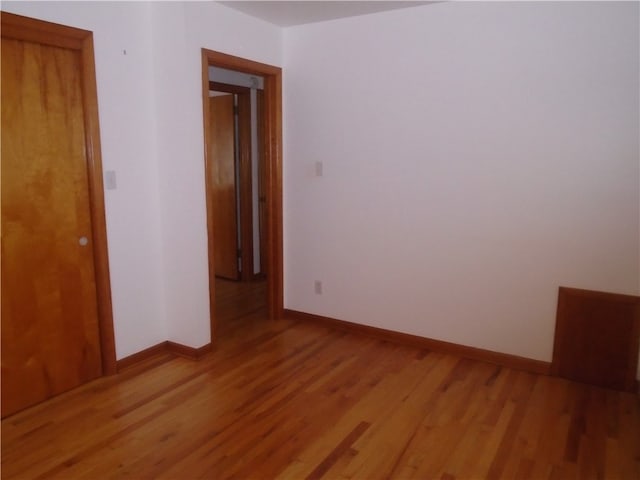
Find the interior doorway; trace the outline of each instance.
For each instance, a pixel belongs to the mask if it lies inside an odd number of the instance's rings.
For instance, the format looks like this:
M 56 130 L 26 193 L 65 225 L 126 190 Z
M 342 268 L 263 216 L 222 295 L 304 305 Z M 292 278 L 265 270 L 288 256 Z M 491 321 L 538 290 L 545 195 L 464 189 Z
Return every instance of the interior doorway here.
M 281 68 L 202 49 L 205 150 L 205 165 L 212 342 L 221 331 L 221 318 L 236 315 L 245 315 L 265 306 L 268 318 L 277 318 L 283 313 L 282 282 L 282 192 L 281 143 Z

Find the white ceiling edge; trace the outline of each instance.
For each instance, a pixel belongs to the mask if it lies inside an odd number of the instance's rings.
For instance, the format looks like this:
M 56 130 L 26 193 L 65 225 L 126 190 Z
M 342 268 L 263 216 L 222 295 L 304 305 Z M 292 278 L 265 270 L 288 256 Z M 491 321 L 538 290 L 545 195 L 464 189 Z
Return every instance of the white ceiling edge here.
M 386 11 L 420 6 L 438 2 L 430 1 L 317 1 L 312 0 L 294 1 L 251 1 L 238 0 L 234 1 L 219 1 L 218 3 L 280 27 L 287 27 L 375 13 Z

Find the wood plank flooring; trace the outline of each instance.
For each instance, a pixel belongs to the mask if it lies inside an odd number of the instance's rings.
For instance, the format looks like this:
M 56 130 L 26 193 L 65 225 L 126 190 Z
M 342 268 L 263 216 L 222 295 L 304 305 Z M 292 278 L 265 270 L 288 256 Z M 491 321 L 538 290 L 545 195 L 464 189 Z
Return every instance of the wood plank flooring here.
M 594 478 L 611 479 L 640 479 L 640 402 L 638 396 L 522 372 L 394 344 L 310 324 L 288 320 L 268 321 L 261 308 L 250 308 L 238 301 L 236 311 L 230 304 L 239 294 L 229 293 L 227 306 L 220 296 L 217 312 L 228 310 L 212 352 L 197 362 L 163 353 L 111 377 L 100 379 L 2 421 L 2 478 L 171 479 L 274 479 L 406 479 L 544 479 Z
M 266 280 L 259 280 L 248 282 L 239 282 L 216 278 L 215 300 L 216 322 L 216 338 L 223 336 L 225 331 L 229 329 L 233 329 L 237 322 L 247 315 L 252 314 L 264 313 L 266 308 Z

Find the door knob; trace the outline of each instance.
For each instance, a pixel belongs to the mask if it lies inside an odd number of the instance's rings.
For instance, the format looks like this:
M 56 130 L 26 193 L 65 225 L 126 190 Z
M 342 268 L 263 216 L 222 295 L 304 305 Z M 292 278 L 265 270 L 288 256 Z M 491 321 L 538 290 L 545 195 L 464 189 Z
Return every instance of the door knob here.
M 88 243 L 88 238 L 85 236 L 83 236 L 79 238 L 78 242 L 80 246 L 86 246 Z

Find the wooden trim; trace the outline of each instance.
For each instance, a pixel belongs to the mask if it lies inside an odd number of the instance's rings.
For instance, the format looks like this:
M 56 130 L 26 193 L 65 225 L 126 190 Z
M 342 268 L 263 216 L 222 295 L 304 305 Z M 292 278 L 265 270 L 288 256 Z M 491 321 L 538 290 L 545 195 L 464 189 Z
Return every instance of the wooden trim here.
M 205 50 L 203 48 L 201 53 L 202 73 L 202 90 L 203 112 L 204 144 L 205 204 L 206 209 L 207 225 L 208 260 L 209 292 L 210 322 L 210 337 L 213 342 L 216 334 L 215 311 L 215 284 L 216 280 L 215 267 L 215 250 L 214 227 L 212 218 L 214 210 L 213 193 L 210 184 L 213 177 L 213 163 L 211 157 L 211 137 L 209 87 L 209 61 Z
M 250 93 L 251 88 L 242 86 L 229 84 L 218 82 L 209 81 L 209 91 L 216 91 L 229 93 L 242 94 Z
M 167 341 L 166 346 L 168 351 L 176 355 L 195 360 L 199 359 L 212 350 L 212 344 L 210 343 L 198 348 L 191 347 L 176 343 L 171 341 Z
M 310 321 L 322 324 L 330 328 L 339 329 L 355 334 L 370 336 L 385 341 L 429 350 L 434 352 L 453 355 L 537 374 L 548 375 L 550 370 L 550 363 L 513 355 L 447 342 L 366 325 L 359 324 L 308 313 L 285 309 L 283 314 L 287 318 L 306 322 Z
M 621 303 L 636 304 L 640 302 L 640 297 L 638 296 L 589 290 L 560 286 L 558 292 L 575 297 L 579 297 L 597 299 Z
M 208 81 L 208 66 L 215 66 L 244 73 L 262 76 L 276 76 L 281 74 L 281 68 L 267 64 L 207 49 L 202 48 L 202 52 L 204 57 L 208 60 L 206 76 Z
M 92 226 L 92 241 L 95 271 L 99 329 L 100 333 L 102 367 L 103 375 L 115 374 L 117 369 L 113 323 L 104 198 L 100 135 L 94 53 L 92 32 L 3 12 L 1 12 L 1 33 L 3 37 L 35 42 L 80 51 L 81 57 L 84 119 L 90 210 Z
M 84 30 L 55 23 L 44 21 L 23 16 L 2 11 L 0 12 L 1 18 L 1 33 L 2 37 L 9 38 L 65 48 L 73 50 L 82 50 L 84 41 L 87 35 L 91 35 L 91 32 Z
M 282 82 L 281 72 L 278 68 L 277 74 L 265 77 L 264 101 L 265 119 L 264 127 L 265 189 L 267 218 L 266 239 L 267 257 L 265 262 L 267 270 L 267 302 L 269 315 L 272 320 L 281 317 L 284 311 L 283 290 L 283 238 L 282 175 Z
M 215 241 L 211 219 L 211 212 L 214 207 L 208 181 L 212 173 L 212 167 L 209 155 L 210 150 L 209 127 L 209 104 L 207 100 L 209 93 L 209 79 L 208 66 L 215 66 L 264 77 L 265 112 L 265 143 L 264 154 L 265 158 L 267 223 L 266 240 L 268 254 L 266 259 L 267 271 L 267 301 L 269 316 L 273 319 L 280 317 L 283 311 L 282 197 L 282 73 L 281 68 L 202 48 L 202 94 L 203 98 L 205 177 L 209 263 L 209 291 L 210 303 L 211 335 L 212 341 L 216 334 L 215 303 L 215 268 L 213 254 L 213 246 Z
M 83 61 L 83 78 L 86 143 L 87 147 L 88 179 L 91 202 L 92 232 L 93 238 L 96 285 L 100 322 L 101 352 L 102 356 L 103 374 L 108 375 L 117 373 L 114 329 L 112 311 L 112 297 L 111 292 L 106 223 L 100 133 L 97 97 L 97 86 L 95 68 L 93 41 L 93 37 L 91 33 L 84 41 L 82 53 Z
M 239 155 L 239 171 L 240 183 L 239 187 L 240 205 L 240 213 L 239 211 L 241 238 L 241 280 L 250 282 L 253 278 L 253 216 L 252 193 L 252 167 L 251 134 L 251 99 L 250 92 L 237 94 L 238 104 L 238 142 L 240 150 Z
M 153 357 L 157 355 L 165 353 L 169 351 L 167 344 L 169 342 L 164 341 L 116 361 L 118 373 L 119 372 L 124 369 Z
M 191 347 L 169 341 L 164 341 L 128 356 L 117 361 L 117 368 L 118 372 L 160 354 L 169 353 L 194 360 L 198 360 L 213 349 L 210 343 L 198 348 Z
M 266 234 L 265 229 L 267 224 L 265 207 L 266 197 L 265 192 L 266 178 L 265 174 L 266 166 L 264 154 L 265 148 L 264 115 L 264 94 L 263 90 L 256 90 L 256 103 L 258 130 L 258 175 L 259 183 L 258 187 L 259 229 L 260 255 L 260 266 L 259 273 L 255 274 L 255 279 L 266 278 L 267 271 L 266 266 L 267 249 L 266 248 Z

